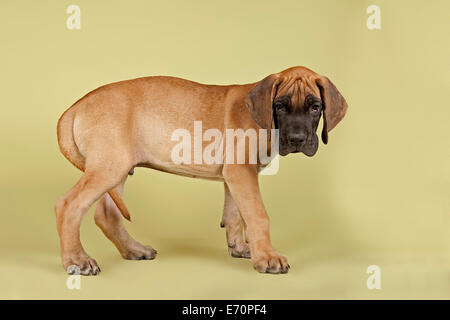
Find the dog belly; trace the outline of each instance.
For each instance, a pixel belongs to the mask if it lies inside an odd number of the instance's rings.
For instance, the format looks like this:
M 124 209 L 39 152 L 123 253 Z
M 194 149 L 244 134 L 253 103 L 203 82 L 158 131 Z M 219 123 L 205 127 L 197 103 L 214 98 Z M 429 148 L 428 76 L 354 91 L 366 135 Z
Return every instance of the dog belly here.
M 202 141 L 202 135 L 204 131 L 210 128 L 221 128 L 222 123 L 212 123 L 203 115 L 191 113 L 189 115 L 179 110 L 174 116 L 168 116 L 159 112 L 151 112 L 142 112 L 136 117 L 134 137 L 134 141 L 138 166 L 147 167 L 166 172 L 191 177 L 218 180 L 223 180 L 222 173 L 223 164 L 218 161 L 210 164 L 212 162 L 203 159 L 203 150 L 212 142 L 208 141 Z M 203 124 L 203 129 L 200 135 L 200 148 L 195 141 L 194 126 L 194 121 L 201 121 Z M 184 156 L 186 151 L 188 155 L 186 159 Z M 180 164 L 180 157 L 184 160 Z
M 136 151 L 137 167 L 145 167 L 165 172 L 189 177 L 216 180 L 223 180 L 222 172 L 223 164 L 219 163 L 207 164 L 201 159 L 200 163 L 194 163 L 194 146 L 191 144 L 191 149 L 190 160 L 186 162 L 178 163 L 177 159 L 173 159 L 174 154 L 179 152 L 173 151 L 180 142 L 171 140 L 171 136 L 172 132 L 166 128 L 156 128 L 159 126 L 152 126 L 152 128 L 146 130 L 145 137 L 140 137 L 136 143 L 137 146 Z
M 175 165 L 171 166 L 160 164 L 156 161 L 152 162 L 139 163 L 135 167 L 142 167 L 149 168 L 164 172 L 193 178 L 197 178 L 209 180 L 223 181 L 222 170 L 222 166 L 216 166 L 209 168 L 203 169 L 196 167 L 191 167 L 184 165 Z

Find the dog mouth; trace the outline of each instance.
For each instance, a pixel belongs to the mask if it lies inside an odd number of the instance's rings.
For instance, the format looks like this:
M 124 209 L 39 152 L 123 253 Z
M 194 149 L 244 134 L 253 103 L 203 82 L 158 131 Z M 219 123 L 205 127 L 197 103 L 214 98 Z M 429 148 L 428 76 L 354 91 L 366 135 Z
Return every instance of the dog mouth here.
M 279 153 L 281 156 L 285 156 L 291 153 L 295 154 L 296 153 L 302 153 L 309 157 L 311 157 L 315 155 L 318 149 L 318 145 L 313 143 L 306 143 L 302 145 L 293 146 L 288 144 L 282 144 L 280 147 Z
M 318 148 L 316 147 L 318 146 L 312 146 L 307 148 L 306 148 L 301 151 L 303 153 L 307 156 L 310 157 L 314 156 L 316 153 Z

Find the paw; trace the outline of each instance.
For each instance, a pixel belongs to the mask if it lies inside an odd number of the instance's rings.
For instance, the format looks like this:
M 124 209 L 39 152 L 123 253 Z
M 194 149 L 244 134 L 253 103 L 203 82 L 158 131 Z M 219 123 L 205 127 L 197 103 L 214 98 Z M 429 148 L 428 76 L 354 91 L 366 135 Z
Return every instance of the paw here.
M 145 246 L 139 243 L 135 243 L 126 250 L 122 255 L 123 258 L 129 260 L 152 260 L 156 257 L 157 251 L 150 246 Z
M 84 276 L 93 275 L 98 275 L 101 271 L 96 261 L 85 254 L 80 256 L 74 256 L 67 258 L 63 264 L 65 268 L 67 273 L 71 275 L 86 275 Z
M 265 273 L 277 274 L 282 273 L 287 273 L 290 267 L 287 261 L 286 257 L 280 255 L 275 252 L 266 253 L 257 257 L 253 262 L 254 267 L 258 272 Z
M 251 258 L 250 249 L 249 245 L 247 243 L 243 242 L 239 242 L 230 245 L 229 243 L 228 246 L 228 250 L 232 257 L 241 258 Z

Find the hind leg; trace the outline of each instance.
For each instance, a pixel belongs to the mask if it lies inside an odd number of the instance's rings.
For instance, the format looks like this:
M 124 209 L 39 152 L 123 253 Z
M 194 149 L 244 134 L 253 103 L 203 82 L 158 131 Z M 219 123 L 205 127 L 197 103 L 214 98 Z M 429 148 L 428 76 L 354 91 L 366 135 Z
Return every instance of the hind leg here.
M 104 164 L 97 166 L 89 166 L 77 184 L 65 195 L 56 202 L 55 207 L 57 227 L 60 239 L 62 264 L 68 273 L 72 273 L 79 269 L 82 275 L 96 275 L 100 270 L 95 260 L 90 257 L 83 248 L 80 241 L 80 225 L 83 217 L 93 203 L 108 191 L 120 184 L 125 179 L 131 165 L 123 164 L 116 164 L 108 163 L 106 167 Z
M 231 195 L 227 185 L 224 182 L 225 192 L 225 200 L 221 226 L 225 227 L 228 247 L 228 250 L 231 256 L 241 258 L 250 258 L 250 249 L 248 243 L 244 239 L 244 222 L 236 205 Z
M 126 230 L 124 225 L 121 213 L 108 194 L 105 194 L 98 202 L 94 217 L 95 222 L 105 235 L 117 248 L 124 259 L 135 260 L 150 260 L 155 258 L 157 252 L 150 246 L 145 246 L 133 239 Z M 123 191 L 124 181 L 120 185 L 115 188 L 122 195 Z

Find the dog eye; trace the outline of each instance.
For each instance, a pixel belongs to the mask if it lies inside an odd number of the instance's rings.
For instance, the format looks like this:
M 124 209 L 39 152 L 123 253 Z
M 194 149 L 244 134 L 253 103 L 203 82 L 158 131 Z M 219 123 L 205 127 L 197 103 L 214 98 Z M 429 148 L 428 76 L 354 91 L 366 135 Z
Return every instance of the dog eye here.
M 277 111 L 286 112 L 287 110 L 287 104 L 282 102 L 276 102 L 275 105 L 275 107 Z
M 312 106 L 311 106 L 310 110 L 313 115 L 317 115 L 319 114 L 321 110 L 321 106 L 316 104 Z

